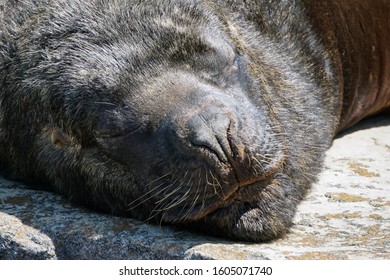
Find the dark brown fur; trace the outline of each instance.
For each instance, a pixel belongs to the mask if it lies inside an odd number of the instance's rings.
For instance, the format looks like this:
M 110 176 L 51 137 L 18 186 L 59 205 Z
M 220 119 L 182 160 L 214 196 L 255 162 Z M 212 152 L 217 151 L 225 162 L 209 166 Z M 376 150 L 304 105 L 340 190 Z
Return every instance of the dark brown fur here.
M 386 110 L 390 107 L 389 77 L 390 73 L 389 1 L 261 1 L 210 1 L 164 0 L 160 1 L 80 0 L 0 0 L 0 167 L 7 176 L 44 186 L 92 208 L 149 221 L 179 224 L 235 239 L 256 241 L 267 240 L 280 236 L 288 231 L 298 204 L 304 197 L 320 171 L 324 155 L 336 132 L 367 116 Z

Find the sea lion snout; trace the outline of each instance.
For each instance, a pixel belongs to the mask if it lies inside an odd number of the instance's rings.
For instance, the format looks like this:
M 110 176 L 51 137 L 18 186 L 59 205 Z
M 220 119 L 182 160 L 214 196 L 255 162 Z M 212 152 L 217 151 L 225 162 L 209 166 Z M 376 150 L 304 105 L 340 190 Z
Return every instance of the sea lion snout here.
M 192 151 L 196 153 L 194 156 L 210 162 L 215 168 L 219 166 L 227 167 L 234 175 L 234 181 L 227 182 L 230 184 L 241 186 L 263 179 L 271 174 L 275 169 L 271 170 L 270 165 L 275 165 L 270 158 L 269 162 L 264 159 L 271 154 L 266 151 L 269 139 L 267 135 L 268 131 L 264 131 L 265 135 L 252 135 L 256 131 L 247 131 L 238 127 L 240 112 L 234 112 L 214 107 L 210 107 L 192 116 L 186 122 L 186 143 Z M 259 145 L 255 150 L 250 148 L 250 139 L 254 137 L 263 138 L 262 146 Z M 282 161 L 279 154 L 275 153 L 271 156 L 276 161 Z
M 201 151 L 204 150 L 217 156 L 222 163 L 227 164 L 230 159 L 234 157 L 230 142 L 229 141 L 229 132 L 232 119 L 223 112 L 216 111 L 210 108 L 193 116 L 186 122 L 186 127 L 188 130 L 188 140 L 194 149 Z

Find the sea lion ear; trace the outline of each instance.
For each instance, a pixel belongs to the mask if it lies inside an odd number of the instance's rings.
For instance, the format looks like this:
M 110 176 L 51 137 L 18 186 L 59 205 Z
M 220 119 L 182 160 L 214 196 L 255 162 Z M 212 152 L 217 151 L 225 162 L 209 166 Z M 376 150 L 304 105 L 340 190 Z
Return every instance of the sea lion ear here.
M 63 133 L 63 131 L 57 128 L 52 128 L 51 131 L 51 135 L 50 135 L 52 143 L 58 147 L 63 148 L 68 142 L 69 144 L 69 137 Z

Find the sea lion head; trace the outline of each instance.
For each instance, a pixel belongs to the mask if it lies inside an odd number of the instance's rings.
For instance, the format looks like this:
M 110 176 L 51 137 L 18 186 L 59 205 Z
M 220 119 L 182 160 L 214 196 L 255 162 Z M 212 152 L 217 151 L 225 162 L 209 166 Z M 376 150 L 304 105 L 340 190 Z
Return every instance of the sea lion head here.
M 34 163 L 34 174 L 29 173 L 30 177 L 42 178 L 60 192 L 99 209 L 154 222 L 181 224 L 241 240 L 267 240 L 283 234 L 291 224 L 296 205 L 303 196 L 306 188 L 298 186 L 297 181 L 306 183 L 305 179 L 295 179 L 294 174 L 310 162 L 310 156 L 305 157 L 300 148 L 292 149 L 292 140 L 286 135 L 290 106 L 282 107 L 283 99 L 279 95 L 289 95 L 292 101 L 305 83 L 297 85 L 289 81 L 285 70 L 274 66 L 282 58 L 266 40 L 261 47 L 244 35 L 245 28 L 222 20 L 197 1 L 167 1 L 171 3 L 123 3 L 122 7 L 101 4 L 100 10 L 74 9 L 71 22 L 66 13 L 55 13 L 32 24 L 29 45 L 20 43 L 20 61 L 34 61 L 23 74 L 22 84 L 13 90 L 29 92 L 36 104 L 35 112 L 24 116 L 23 122 L 30 125 L 29 135 L 20 135 L 21 139 L 34 139 L 32 148 L 28 150 L 29 161 Z M 15 102 L 15 106 L 21 106 L 21 102 L 10 100 L 5 102 Z

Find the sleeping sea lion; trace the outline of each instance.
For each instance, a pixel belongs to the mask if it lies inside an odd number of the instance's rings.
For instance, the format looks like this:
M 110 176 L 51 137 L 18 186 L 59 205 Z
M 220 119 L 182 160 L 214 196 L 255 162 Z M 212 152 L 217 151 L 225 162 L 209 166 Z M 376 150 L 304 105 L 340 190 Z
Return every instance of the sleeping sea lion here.
M 178 224 L 238 240 L 263 241 L 279 237 L 288 231 L 298 204 L 316 180 L 321 169 L 325 152 L 338 132 L 369 116 L 390 110 L 390 0 L 342 0 L 309 1 L 255 0 L 163 0 L 159 1 L 121 0 L 0 0 L 0 167 L 3 175 L 63 194 L 71 200 L 98 210 L 157 223 Z

